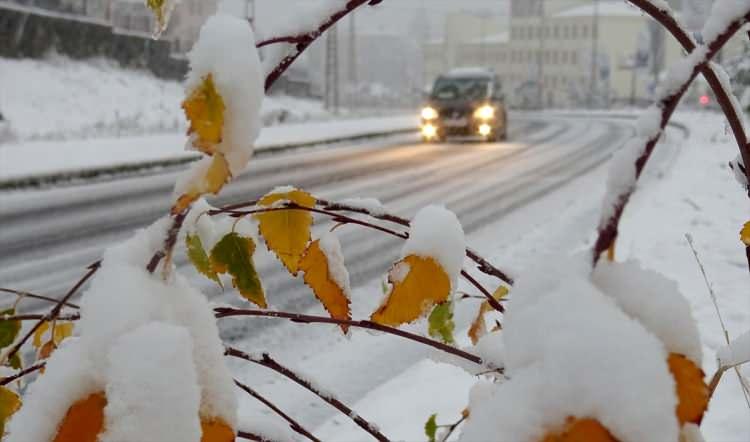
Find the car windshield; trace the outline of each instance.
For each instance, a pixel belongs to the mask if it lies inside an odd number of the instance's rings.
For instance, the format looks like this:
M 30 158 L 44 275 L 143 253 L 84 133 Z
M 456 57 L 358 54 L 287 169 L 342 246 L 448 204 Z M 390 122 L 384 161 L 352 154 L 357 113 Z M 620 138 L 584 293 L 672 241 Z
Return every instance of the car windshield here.
M 487 98 L 489 87 L 489 79 L 483 78 L 453 78 L 441 77 L 436 82 L 433 90 L 432 97 L 439 100 L 453 100 L 457 99 L 472 100 L 477 100 Z

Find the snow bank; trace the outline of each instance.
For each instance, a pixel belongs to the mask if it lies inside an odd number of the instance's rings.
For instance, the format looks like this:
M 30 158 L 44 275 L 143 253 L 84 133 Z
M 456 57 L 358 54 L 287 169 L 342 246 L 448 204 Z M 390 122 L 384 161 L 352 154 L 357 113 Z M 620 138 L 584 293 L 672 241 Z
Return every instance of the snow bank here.
M 677 440 L 679 429 L 674 412 L 676 404 L 675 385 L 667 366 L 667 353 L 662 344 L 638 322 L 625 315 L 611 299 L 594 286 L 582 272 L 583 254 L 567 262 L 547 259 L 537 268 L 521 277 L 514 289 L 508 308 L 502 333 L 505 370 L 510 380 L 472 398 L 470 405 L 471 414 L 461 437 L 461 441 L 482 441 L 491 433 L 496 440 L 537 441 L 561 428 L 569 417 L 596 419 L 618 439 L 624 442 L 651 440 Z M 556 279 L 562 273 L 566 278 Z
M 680 293 L 677 283 L 656 272 L 644 269 L 638 261 L 630 261 L 623 263 L 613 263 L 606 261 L 599 264 L 593 275 L 593 281 L 600 290 L 612 297 L 621 309 L 627 314 L 640 322 L 647 329 L 663 342 L 669 352 L 684 355 L 698 366 L 702 365 L 702 349 L 697 324 L 692 315 L 690 306 L 685 297 Z
M 422 257 L 430 257 L 436 260 L 447 274 L 455 290 L 465 256 L 465 238 L 463 230 L 459 221 L 455 214 L 442 206 L 432 205 L 419 210 L 411 222 L 410 235 L 402 250 L 402 258 L 412 254 Z
M 223 100 L 225 107 L 222 140 L 216 151 L 223 153 L 229 164 L 231 173 L 234 177 L 243 170 L 252 155 L 254 143 L 260 131 L 260 110 L 264 95 L 263 82 L 264 78 L 255 44 L 253 32 L 247 21 L 227 15 L 218 14 L 209 18 L 201 29 L 199 39 L 188 55 L 190 70 L 186 83 L 186 92 L 188 96 L 195 90 L 208 75 L 212 75 L 217 89 Z
M 150 323 L 125 335 L 115 343 L 109 351 L 106 394 L 108 403 L 105 409 L 105 432 L 101 437 L 101 442 L 126 442 L 156 440 L 173 440 L 198 442 L 201 438 L 201 429 L 199 415 L 200 392 L 198 388 L 195 367 L 192 360 L 193 349 L 190 337 L 184 328 L 160 323 Z

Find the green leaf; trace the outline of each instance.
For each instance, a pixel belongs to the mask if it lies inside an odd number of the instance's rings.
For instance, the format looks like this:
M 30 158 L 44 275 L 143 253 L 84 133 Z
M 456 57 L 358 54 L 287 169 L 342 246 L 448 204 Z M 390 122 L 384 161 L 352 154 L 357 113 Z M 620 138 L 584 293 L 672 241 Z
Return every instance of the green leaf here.
M 21 321 L 0 321 L 0 348 L 5 348 L 13 343 L 21 330 Z M 15 315 L 15 309 L 11 308 L 6 310 L 0 311 L 0 316 L 11 316 Z
M 12 368 L 17 370 L 21 370 L 23 367 L 22 361 L 19 352 L 18 352 L 12 356 L 8 362 L 8 365 Z
M 255 250 L 255 243 L 251 238 L 241 237 L 236 232 L 231 232 L 223 237 L 213 248 L 210 255 L 210 263 L 216 273 L 229 273 L 233 279 L 233 285 L 244 298 L 263 308 L 267 307 L 264 293 L 261 282 L 253 263 L 252 256 Z
M 222 286 L 221 282 L 216 272 L 211 265 L 210 260 L 204 248 L 199 235 L 187 234 L 186 239 L 187 256 L 197 271 Z
M 432 414 L 427 421 L 424 426 L 424 430 L 429 442 L 435 442 L 436 440 L 437 425 L 436 420 L 437 414 Z
M 451 344 L 454 342 L 453 334 L 455 327 L 453 320 L 452 306 L 450 302 L 444 302 L 436 306 L 431 313 L 428 319 L 429 327 L 428 331 L 430 336 L 441 339 L 444 343 Z

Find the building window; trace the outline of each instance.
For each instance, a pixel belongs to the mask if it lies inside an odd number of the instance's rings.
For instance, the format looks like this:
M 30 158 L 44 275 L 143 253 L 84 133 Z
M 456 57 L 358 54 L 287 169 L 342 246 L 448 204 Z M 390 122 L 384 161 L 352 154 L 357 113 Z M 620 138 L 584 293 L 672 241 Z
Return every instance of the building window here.
M 574 24 L 571 28 L 572 33 L 571 38 L 573 39 L 577 39 L 578 37 L 578 29 Z
M 553 38 L 557 39 L 558 37 L 559 39 L 559 32 L 560 30 L 558 25 L 554 25 L 553 32 Z
M 589 28 L 587 25 L 583 25 L 582 28 L 582 38 L 586 39 L 589 35 Z

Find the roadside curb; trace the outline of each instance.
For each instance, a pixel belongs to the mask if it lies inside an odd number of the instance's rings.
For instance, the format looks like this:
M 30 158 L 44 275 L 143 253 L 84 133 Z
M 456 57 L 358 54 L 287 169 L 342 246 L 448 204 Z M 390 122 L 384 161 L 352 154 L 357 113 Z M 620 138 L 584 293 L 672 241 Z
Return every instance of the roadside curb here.
M 198 155 L 182 155 L 158 160 L 128 162 L 100 167 L 95 167 L 66 171 L 16 177 L 0 181 L 0 191 L 15 190 L 22 190 L 28 188 L 46 187 L 62 182 L 75 184 L 114 176 L 131 176 L 150 171 L 184 165 L 194 161 L 201 157 Z M 417 127 L 412 128 L 403 128 L 385 131 L 367 132 L 351 135 L 317 139 L 301 142 L 279 144 L 256 148 L 256 155 L 259 156 L 302 148 L 385 137 L 416 132 Z

